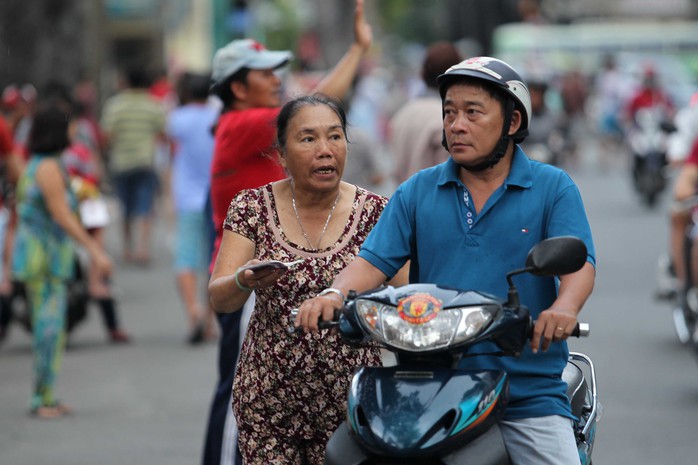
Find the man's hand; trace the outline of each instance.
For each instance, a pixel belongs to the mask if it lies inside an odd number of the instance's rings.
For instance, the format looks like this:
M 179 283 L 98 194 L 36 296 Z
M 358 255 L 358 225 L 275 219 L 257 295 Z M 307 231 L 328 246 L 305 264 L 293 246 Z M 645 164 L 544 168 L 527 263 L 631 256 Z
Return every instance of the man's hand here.
M 298 310 L 295 320 L 295 327 L 302 327 L 305 332 L 316 332 L 319 330 L 318 321 L 331 321 L 334 317 L 335 310 L 342 308 L 343 304 L 342 298 L 337 294 L 331 293 L 325 295 L 312 298 L 302 303 Z
M 369 49 L 373 40 L 372 28 L 366 21 L 364 11 L 364 0 L 357 0 L 356 5 L 354 21 L 354 42 L 358 45 L 365 51 Z
M 558 342 L 567 339 L 573 332 L 577 324 L 577 316 L 575 312 L 565 309 L 553 307 L 541 312 L 535 324 L 531 341 L 532 352 L 537 353 L 539 348 L 544 352 L 549 348 L 551 342 Z

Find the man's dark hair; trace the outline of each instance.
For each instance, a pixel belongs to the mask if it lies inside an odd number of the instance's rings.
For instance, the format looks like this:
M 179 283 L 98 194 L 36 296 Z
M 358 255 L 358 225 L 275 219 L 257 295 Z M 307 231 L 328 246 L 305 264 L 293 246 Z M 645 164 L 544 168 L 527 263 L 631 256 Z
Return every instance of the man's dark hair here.
M 500 103 L 503 113 L 505 108 L 505 103 L 511 98 L 498 86 L 485 80 L 467 76 L 453 75 L 443 88 L 443 95 L 445 96 L 448 89 L 455 84 L 462 84 L 479 87 L 486 91 L 488 95 Z
M 422 64 L 421 75 L 424 82 L 429 88 L 438 89 L 437 77 L 445 72 L 451 67 L 461 62 L 463 58 L 458 50 L 452 42 L 444 41 L 433 43 L 427 50 Z
M 245 84 L 247 83 L 247 79 L 250 69 L 243 67 L 235 73 L 230 76 L 220 84 L 214 87 L 211 91 L 212 94 L 218 96 L 222 102 L 224 109 L 230 109 L 234 102 L 235 98 L 230 87 L 232 82 L 239 81 Z
M 177 93 L 181 105 L 194 101 L 205 101 L 209 95 L 210 81 L 211 79 L 209 74 L 205 74 L 190 72 L 184 72 L 177 81 Z
M 209 90 L 209 84 L 211 79 L 210 74 L 193 73 L 190 77 L 189 84 L 192 99 L 198 101 L 203 101 L 208 98 Z
M 139 89 L 145 89 L 149 87 L 152 83 L 152 79 L 147 71 L 140 67 L 132 67 L 127 69 L 125 73 L 125 77 L 127 84 L 130 88 Z

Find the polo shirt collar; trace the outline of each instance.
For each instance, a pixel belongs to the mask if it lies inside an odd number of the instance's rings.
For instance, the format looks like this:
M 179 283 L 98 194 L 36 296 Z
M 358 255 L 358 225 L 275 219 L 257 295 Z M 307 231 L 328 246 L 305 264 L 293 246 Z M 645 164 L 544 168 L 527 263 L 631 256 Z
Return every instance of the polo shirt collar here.
M 533 178 L 529 161 L 530 161 L 519 146 L 515 144 L 514 149 L 512 164 L 510 172 L 505 182 L 505 186 L 515 186 L 523 188 L 530 188 L 532 185 Z M 439 176 L 437 183 L 438 187 L 451 183 L 460 183 L 459 172 L 460 166 L 454 161 L 452 157 L 448 157 L 450 158 L 444 163 L 444 167 Z
M 522 188 L 529 188 L 532 186 L 533 178 L 530 161 L 518 144 L 515 144 L 511 169 L 509 174 L 505 182 L 505 186 L 516 186 Z

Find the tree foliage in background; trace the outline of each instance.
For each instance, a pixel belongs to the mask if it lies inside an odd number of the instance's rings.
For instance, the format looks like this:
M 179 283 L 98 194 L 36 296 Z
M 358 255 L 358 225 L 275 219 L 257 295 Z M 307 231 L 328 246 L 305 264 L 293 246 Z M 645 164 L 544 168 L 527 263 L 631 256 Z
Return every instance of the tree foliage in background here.
M 291 0 L 269 0 L 266 2 L 262 2 L 262 8 L 259 12 L 259 19 L 262 23 L 261 25 L 264 31 L 264 37 L 258 37 L 269 49 L 280 50 L 287 49 L 291 47 L 295 49 L 296 42 L 299 34 L 299 20 L 295 1 Z
M 442 0 L 433 1 L 395 0 L 382 0 L 376 3 L 376 8 L 382 21 L 383 28 L 387 33 L 401 37 L 407 41 L 428 44 L 435 41 L 448 39 L 449 31 L 445 28 L 437 26 L 443 24 L 448 12 L 444 11 L 447 4 Z

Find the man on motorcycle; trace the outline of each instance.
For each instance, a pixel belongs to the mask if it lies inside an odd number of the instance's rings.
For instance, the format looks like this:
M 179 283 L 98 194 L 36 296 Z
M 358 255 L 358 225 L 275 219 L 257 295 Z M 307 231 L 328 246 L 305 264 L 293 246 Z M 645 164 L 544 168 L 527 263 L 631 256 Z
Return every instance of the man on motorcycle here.
M 685 262 L 683 256 L 686 230 L 692 222 L 693 208 L 678 208 L 671 211 L 670 232 L 670 246 L 671 258 L 676 280 L 674 292 L 676 292 L 684 286 L 688 274 L 685 268 Z M 698 185 L 698 140 L 697 138 L 684 162 L 674 185 L 674 201 L 679 202 L 684 201 L 697 194 L 696 189 Z M 698 269 L 691 270 L 695 282 L 698 277 Z M 690 261 L 698 266 L 698 259 Z M 698 252 L 698 247 L 693 247 L 694 252 Z M 695 234 L 693 240 L 696 240 Z
M 643 71 L 641 84 L 634 94 L 630 97 L 626 111 L 628 123 L 633 125 L 640 110 L 654 108 L 659 110 L 668 118 L 673 116 L 675 110 L 671 98 L 662 88 L 656 71 L 651 65 L 647 65 Z
M 317 331 L 319 319 L 330 320 L 350 290 L 361 292 L 380 286 L 410 259 L 410 282 L 433 283 L 463 289 L 476 289 L 501 296 L 507 295 L 507 284 L 502 278 L 509 270 L 520 268 L 531 246 L 548 237 L 571 235 L 584 240 L 588 250 L 587 262 L 580 271 L 554 279 L 522 275 L 516 278 L 521 297 L 536 322 L 531 342 L 519 358 L 486 356 L 463 359 L 462 368 L 506 370 L 510 376 L 510 400 L 501 428 L 507 449 L 515 464 L 579 464 L 579 459 L 571 422 L 572 416 L 561 376 L 569 355 L 566 340 L 576 326 L 578 313 L 593 289 L 595 273 L 595 254 L 590 230 L 579 191 L 568 175 L 556 167 L 530 160 L 517 144 L 526 137 L 531 114 L 529 91 L 517 72 L 506 63 L 488 56 L 467 59 L 452 67 L 439 77 L 443 114 L 444 144 L 451 156 L 446 162 L 419 172 L 400 185 L 355 260 L 337 276 L 332 287 L 300 306 L 296 324 L 308 331 Z M 473 352 L 492 353 L 494 348 L 486 343 L 474 346 Z

